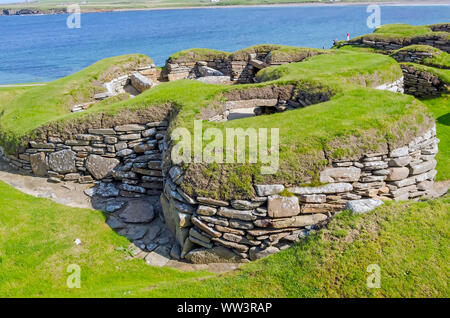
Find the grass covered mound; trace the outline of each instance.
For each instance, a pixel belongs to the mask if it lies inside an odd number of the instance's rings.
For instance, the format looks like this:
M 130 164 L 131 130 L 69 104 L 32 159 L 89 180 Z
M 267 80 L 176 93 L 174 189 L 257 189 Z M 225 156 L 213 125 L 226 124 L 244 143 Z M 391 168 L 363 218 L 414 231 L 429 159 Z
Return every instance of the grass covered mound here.
M 170 56 L 168 60 L 169 63 L 193 63 L 204 60 L 208 61 L 217 59 L 235 61 L 248 61 L 248 54 L 264 54 L 271 53 L 271 62 L 275 63 L 278 62 L 298 62 L 308 57 L 329 52 L 330 51 L 317 49 L 270 44 L 264 44 L 262 45 L 257 45 L 242 49 L 232 53 L 217 50 L 202 48 L 198 48 L 183 50 Z
M 427 53 L 431 55 L 423 58 L 422 64 L 433 67 L 444 69 L 450 69 L 450 54 L 442 51 L 437 48 L 425 45 L 412 45 L 400 49 L 392 53 L 391 56 L 395 57 L 396 55 L 407 54 L 410 52 L 414 54 L 415 52 L 422 53 Z
M 218 276 L 205 272 L 182 272 L 168 268 L 159 268 L 147 266 L 142 259 L 127 260 L 128 241 L 117 234 L 104 223 L 105 219 L 101 212 L 64 206 L 47 199 L 33 197 L 22 193 L 5 184 L 0 182 L 0 284 L 0 297 L 275 297 L 449 297 L 448 279 L 449 237 L 449 219 L 450 199 L 445 199 L 416 203 L 389 203 L 366 215 L 353 216 L 345 212 L 332 220 L 328 228 L 310 236 L 308 240 L 270 257 L 244 265 L 241 270 L 225 275 Z M 378 264 L 381 269 L 381 289 L 370 289 L 366 288 L 367 270 L 369 264 Z M 81 270 L 81 288 L 68 288 L 66 284 L 69 274 L 66 267 L 71 264 L 78 264 Z M 81 240 L 80 246 L 73 243 L 77 237 Z
M 425 26 L 416 26 L 405 24 L 390 24 L 388 25 L 384 25 L 378 28 L 371 34 L 364 35 L 350 40 L 349 43 L 356 42 L 361 42 L 362 40 L 375 41 L 394 43 L 401 45 L 409 45 L 413 42 L 431 40 L 450 41 L 450 33 L 443 31 L 433 31 L 435 25 Z
M 234 164 L 192 164 L 188 167 L 183 189 L 191 195 L 205 195 L 218 198 L 248 197 L 253 195 L 252 181 L 256 181 L 297 185 L 315 181 L 318 171 L 327 164 L 327 158 L 358 158 L 363 152 L 375 152 L 402 145 L 410 141 L 412 136 L 422 133 L 431 126 L 431 119 L 424 105 L 410 96 L 376 90 L 376 86 L 394 81 L 402 76 L 401 68 L 392 58 L 382 55 L 368 53 L 331 50 L 324 54 L 313 56 L 299 63 L 270 67 L 258 72 L 258 78 L 262 83 L 230 86 L 206 84 L 195 80 L 183 80 L 161 84 L 132 99 L 114 103 L 103 103 L 78 113 L 70 113 L 67 100 L 72 100 L 80 89 L 80 83 L 92 87 L 90 83 L 115 64 L 114 60 L 102 61 L 80 72 L 42 87 L 34 88 L 14 99 L 5 107 L 0 118 L 0 132 L 3 146 L 10 152 L 14 152 L 33 138 L 45 137 L 48 130 L 56 131 L 65 136 L 81 132 L 84 127 L 110 127 L 119 122 L 142 122 L 167 118 L 170 109 L 176 114 L 171 123 L 171 128 L 184 127 L 192 131 L 194 119 L 201 119 L 203 110 L 221 110 L 227 95 L 237 91 L 255 90 L 276 87 L 293 86 L 295 95 L 306 91 L 330 94 L 328 101 L 307 107 L 280 113 L 236 120 L 223 123 L 204 122 L 204 128 L 215 127 L 223 131 L 227 128 L 280 128 L 280 168 L 277 174 L 260 177 L 260 163 L 250 165 Z

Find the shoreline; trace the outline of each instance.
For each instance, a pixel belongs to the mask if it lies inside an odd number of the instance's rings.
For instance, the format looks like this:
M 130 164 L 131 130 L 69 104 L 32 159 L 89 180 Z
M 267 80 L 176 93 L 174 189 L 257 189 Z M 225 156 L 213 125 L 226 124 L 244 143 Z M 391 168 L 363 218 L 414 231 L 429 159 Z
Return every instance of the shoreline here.
M 450 6 L 450 1 L 446 0 L 434 0 L 426 2 L 425 0 L 413 1 L 414 2 L 401 0 L 397 1 L 384 1 L 370 2 L 366 1 L 350 2 L 332 2 L 296 3 L 285 3 L 236 5 L 208 5 L 186 6 L 175 6 L 141 8 L 118 8 L 114 7 L 96 8 L 81 8 L 81 13 L 121 12 L 136 11 L 152 11 L 175 10 L 213 9 L 247 8 L 254 8 L 295 7 L 335 7 L 356 6 L 376 4 L 382 6 Z M 67 14 L 65 7 L 53 7 L 49 9 L 41 9 L 37 7 L 8 7 L 0 5 L 0 16 L 42 15 Z M 30 13 L 24 12 L 21 14 L 3 14 L 3 10 L 13 10 L 18 13 L 22 10 L 30 10 Z M 35 11 L 41 11 L 38 13 Z

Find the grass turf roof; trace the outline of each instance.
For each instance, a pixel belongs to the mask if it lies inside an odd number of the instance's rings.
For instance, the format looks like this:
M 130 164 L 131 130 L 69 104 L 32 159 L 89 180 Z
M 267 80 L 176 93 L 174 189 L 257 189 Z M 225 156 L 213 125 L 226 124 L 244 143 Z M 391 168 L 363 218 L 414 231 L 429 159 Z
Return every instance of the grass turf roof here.
M 303 60 L 303 59 L 320 53 L 325 53 L 329 51 L 325 50 L 273 44 L 263 44 L 261 45 L 257 45 L 242 49 L 232 53 L 228 52 L 204 48 L 196 48 L 184 50 L 171 55 L 168 59 L 169 63 L 182 63 L 195 62 L 205 60 L 222 59 L 226 60 L 227 59 L 243 61 L 248 61 L 248 54 L 257 53 L 266 53 L 271 52 L 273 61 L 287 61 L 291 62 Z
M 423 45 L 409 45 L 411 46 L 404 47 L 400 49 L 393 52 L 391 56 L 404 52 L 421 52 L 428 53 L 432 54 L 432 56 L 424 58 L 423 63 L 425 65 L 439 68 L 444 69 L 450 69 L 450 54 L 449 54 L 431 46 Z
M 0 119 L 0 127 L 4 144 L 8 150 L 16 150 L 39 130 L 55 127 L 62 134 L 77 126 L 92 127 L 105 124 L 105 118 L 114 118 L 126 110 L 128 122 L 133 121 L 132 113 L 147 109 L 152 113 L 159 113 L 166 116 L 168 107 L 176 109 L 177 114 L 171 125 L 172 128 L 182 126 L 192 130 L 194 119 L 201 118 L 202 110 L 221 104 L 227 91 L 272 86 L 295 85 L 297 90 L 332 92 L 332 98 L 327 102 L 288 112 L 237 120 L 224 123 L 205 122 L 204 127 L 216 127 L 222 129 L 229 127 L 280 128 L 280 171 L 260 181 L 299 184 L 313 180 L 320 168 L 327 164 L 326 158 L 351 158 L 368 151 L 373 152 L 387 148 L 387 142 L 394 146 L 407 142 L 411 136 L 431 126 L 424 105 L 410 96 L 375 90 L 370 88 L 388 82 L 392 82 L 402 76 L 401 68 L 391 57 L 375 54 L 332 50 L 327 54 L 317 55 L 302 62 L 266 68 L 257 75 L 264 83 L 231 86 L 204 84 L 198 81 L 186 80 L 163 83 L 134 98 L 117 103 L 96 105 L 81 113 L 71 113 L 60 104 L 40 106 L 39 99 L 46 92 L 41 88 L 34 88 L 9 103 Z M 260 179 L 258 165 L 235 165 L 210 166 L 190 164 L 184 188 L 190 195 L 195 191 L 206 191 L 200 194 L 219 198 L 236 197 L 247 197 L 253 195 L 252 180 Z M 208 177 L 217 169 L 221 169 L 214 179 Z M 94 73 L 92 68 L 81 72 Z M 60 87 L 53 82 L 49 87 Z M 54 91 L 53 98 L 58 98 L 58 94 Z M 67 82 L 70 77 L 58 81 Z M 210 184 L 203 183 L 208 179 Z
M 360 36 L 350 40 L 350 42 L 359 42 L 360 40 L 379 41 L 386 41 L 401 44 L 407 43 L 417 38 L 425 39 L 434 38 L 438 38 L 446 41 L 450 40 L 450 33 L 441 31 L 436 32 L 431 29 L 431 26 L 416 26 L 405 24 L 387 24 L 389 25 L 384 25 L 376 29 L 372 34 L 368 34 Z

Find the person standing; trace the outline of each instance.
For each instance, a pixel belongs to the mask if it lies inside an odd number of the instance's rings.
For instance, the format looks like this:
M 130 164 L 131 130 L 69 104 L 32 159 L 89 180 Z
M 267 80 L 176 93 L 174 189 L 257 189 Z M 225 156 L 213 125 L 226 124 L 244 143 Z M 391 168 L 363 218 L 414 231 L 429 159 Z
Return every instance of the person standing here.
M 347 33 L 347 37 L 346 40 L 349 41 L 350 40 L 349 33 Z

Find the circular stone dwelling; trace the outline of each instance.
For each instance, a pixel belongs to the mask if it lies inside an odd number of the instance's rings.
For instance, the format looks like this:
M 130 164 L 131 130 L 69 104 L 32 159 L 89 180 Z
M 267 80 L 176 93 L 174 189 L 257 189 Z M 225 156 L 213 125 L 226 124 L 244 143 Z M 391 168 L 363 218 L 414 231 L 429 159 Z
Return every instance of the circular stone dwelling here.
M 422 103 L 413 96 L 405 94 L 404 68 L 391 56 L 359 50 L 340 49 L 322 50 L 274 45 L 260 45 L 232 53 L 203 49 L 186 50 L 171 56 L 163 69 L 155 67 L 150 58 L 142 55 L 128 55 L 103 60 L 75 74 L 28 91 L 14 99 L 3 109 L 0 118 L 0 139 L 2 156 L 22 172 L 48 178 L 52 182 L 93 183 L 92 195 L 103 199 L 102 209 L 109 214 L 107 223 L 120 234 L 126 236 L 145 253 L 159 252 L 168 258 L 183 259 L 194 263 L 247 262 L 286 249 L 345 209 L 360 213 L 366 212 L 388 200 L 415 200 L 432 196 L 438 148 L 434 120 Z M 169 238 L 156 240 L 154 217 L 172 234 Z M 247 154 L 241 157 L 228 154 L 239 147 Z M 235 132 L 232 147 L 225 142 L 231 130 Z M 259 154 L 252 157 L 251 150 L 254 144 L 259 144 Z M 133 204 L 128 204 L 120 198 L 134 199 Z M 261 147 L 266 146 L 266 157 L 262 156 Z M 263 130 L 271 132 L 263 138 Z M 193 141 L 199 137 L 200 147 Z

